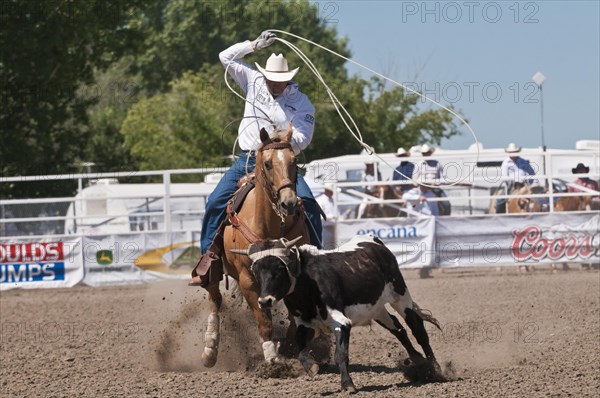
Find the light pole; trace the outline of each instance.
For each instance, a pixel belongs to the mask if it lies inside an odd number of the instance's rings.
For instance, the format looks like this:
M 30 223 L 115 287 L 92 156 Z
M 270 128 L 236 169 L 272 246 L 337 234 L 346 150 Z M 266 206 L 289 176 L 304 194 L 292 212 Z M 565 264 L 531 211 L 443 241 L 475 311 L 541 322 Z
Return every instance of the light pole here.
M 543 94 L 542 85 L 546 78 L 542 73 L 538 71 L 533 75 L 532 79 L 539 89 L 540 93 L 541 115 L 541 132 L 542 140 L 543 162 L 544 185 L 548 191 L 548 186 L 552 191 L 552 183 L 548 177 L 547 179 L 546 173 L 547 169 L 546 164 L 546 149 L 544 133 L 544 124 L 543 101 Z M 551 212 L 553 207 L 551 202 L 550 206 Z M 552 200 L 549 201 L 552 202 Z
M 540 93 L 541 115 L 541 125 L 542 147 L 545 152 L 546 149 L 544 133 L 544 124 L 543 101 L 543 94 L 542 85 L 546 78 L 541 72 L 536 72 L 532 78 L 533 82 L 538 86 Z

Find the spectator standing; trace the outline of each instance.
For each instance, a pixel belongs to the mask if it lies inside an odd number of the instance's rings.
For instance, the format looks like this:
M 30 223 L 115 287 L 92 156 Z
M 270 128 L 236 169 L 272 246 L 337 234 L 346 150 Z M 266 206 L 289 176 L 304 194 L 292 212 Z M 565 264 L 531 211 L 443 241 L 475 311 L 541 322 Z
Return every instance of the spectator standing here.
M 410 156 L 410 152 L 401 147 L 396 151 L 396 157 L 401 158 L 400 164 L 396 168 L 393 174 L 392 179 L 394 181 L 400 181 L 404 182 L 409 181 L 413 178 L 413 173 L 415 168 L 415 164 L 407 160 Z M 415 186 L 412 184 L 402 184 L 394 187 L 396 193 L 400 195 L 406 192 Z

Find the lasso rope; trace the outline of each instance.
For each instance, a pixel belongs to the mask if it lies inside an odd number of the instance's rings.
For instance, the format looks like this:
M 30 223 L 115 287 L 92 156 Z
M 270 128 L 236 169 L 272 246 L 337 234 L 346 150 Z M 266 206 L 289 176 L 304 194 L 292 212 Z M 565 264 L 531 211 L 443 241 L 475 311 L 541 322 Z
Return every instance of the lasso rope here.
M 333 92 L 329 87 L 316 67 L 304 53 L 295 45 L 284 39 L 277 37 L 276 40 L 284 44 L 294 51 L 325 88 L 337 112 L 348 130 L 369 155 L 374 155 L 384 164 L 390 167 L 394 172 L 415 183 L 432 188 L 436 186 L 426 184 L 424 181 L 419 182 L 410 177 L 405 175 L 397 170 L 396 168 L 375 152 L 374 148 L 365 143 L 361 133 L 353 118 Z M 475 142 L 477 151 L 476 162 L 478 162 L 480 153 L 478 140 L 474 131 L 467 121 L 457 113 L 451 109 L 417 91 L 398 82 L 372 69 L 342 55 L 319 44 L 307 39 L 289 32 L 275 29 L 269 29 L 270 32 L 276 32 L 291 36 L 311 44 L 358 66 L 408 91 L 421 97 L 445 110 L 458 119 L 467 127 Z M 255 105 L 235 91 L 230 85 L 227 79 L 228 70 L 230 65 L 229 63 L 225 69 L 224 78 L 227 86 L 232 92 L 246 102 L 250 102 L 253 106 Z M 445 184 L 451 186 L 459 184 L 470 176 L 471 171 L 463 178 L 450 184 Z M 267 120 L 274 124 L 265 114 Z M 235 142 L 233 151 L 235 152 Z

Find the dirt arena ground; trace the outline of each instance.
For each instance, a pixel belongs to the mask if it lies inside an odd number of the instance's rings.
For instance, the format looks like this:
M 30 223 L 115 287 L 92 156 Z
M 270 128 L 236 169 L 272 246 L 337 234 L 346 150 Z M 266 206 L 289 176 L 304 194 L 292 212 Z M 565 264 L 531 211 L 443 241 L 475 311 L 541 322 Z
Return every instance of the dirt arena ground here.
M 179 282 L 169 281 L 149 285 L 94 288 L 79 286 L 71 289 L 14 290 L 0 293 L 0 396 L 5 397 L 314 397 L 340 395 L 339 377 L 335 365 L 324 366 L 323 371 L 313 379 L 296 372 L 298 367 L 290 360 L 291 368 L 281 374 L 265 372 L 255 325 L 245 304 L 237 305 L 228 297 L 222 321 L 222 339 L 219 360 L 215 369 L 204 369 L 200 363 L 206 308 L 202 291 Z M 413 385 L 398 369 L 398 362 L 406 356 L 398 342 L 378 325 L 353 329 L 350 350 L 351 372 L 360 397 L 596 397 L 600 394 L 600 273 L 596 270 L 551 271 L 543 269 L 530 273 L 519 273 L 513 268 L 436 272 L 431 279 L 419 279 L 414 270 L 404 273 L 412 295 L 423 308 L 430 309 L 442 324 L 443 333 L 428 326 L 434 351 L 448 373 L 449 382 Z M 278 333 L 282 333 L 283 314 L 276 313 Z

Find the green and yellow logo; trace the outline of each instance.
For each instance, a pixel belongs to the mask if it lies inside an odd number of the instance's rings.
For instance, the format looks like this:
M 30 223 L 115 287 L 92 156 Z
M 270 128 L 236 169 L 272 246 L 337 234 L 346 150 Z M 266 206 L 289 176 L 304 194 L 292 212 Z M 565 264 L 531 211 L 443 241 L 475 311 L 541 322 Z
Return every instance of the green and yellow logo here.
M 99 250 L 96 255 L 96 259 L 98 264 L 101 265 L 109 265 L 113 263 L 113 252 L 110 250 Z
M 158 248 L 145 252 L 134 260 L 134 264 L 138 267 L 146 271 L 159 272 L 169 274 L 176 274 L 189 275 L 190 270 L 195 266 L 200 256 L 200 254 L 197 242 L 181 242 Z M 170 263 L 165 263 L 163 258 L 167 253 L 183 247 L 183 251 Z

